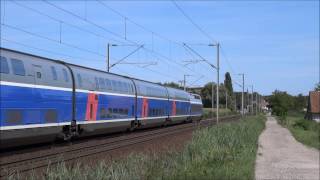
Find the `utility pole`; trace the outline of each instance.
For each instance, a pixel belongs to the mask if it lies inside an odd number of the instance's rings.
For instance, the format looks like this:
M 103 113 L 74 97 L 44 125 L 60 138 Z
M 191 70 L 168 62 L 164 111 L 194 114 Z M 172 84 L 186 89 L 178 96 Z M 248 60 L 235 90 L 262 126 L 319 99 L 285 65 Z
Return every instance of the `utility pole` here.
M 241 105 L 241 113 L 243 117 L 244 114 L 244 73 L 240 74 L 238 74 L 242 76 L 242 99 L 241 102 L 242 100 Z
M 247 113 L 249 113 L 249 109 L 250 105 L 249 104 L 249 91 L 247 87 L 247 102 L 246 100 Z
M 211 110 L 212 110 L 211 117 L 213 119 L 214 105 L 214 82 L 212 82 L 211 91 L 212 91 L 211 94 L 212 92 L 211 101 L 212 105 Z
M 250 100 L 249 96 L 249 92 L 248 95 L 248 103 L 249 109 L 251 114 L 253 115 L 254 106 L 253 105 L 253 100 L 254 96 L 253 98 L 254 94 L 253 89 L 253 85 L 249 85 L 247 86 L 251 87 L 251 102 L 249 106 L 249 98 Z
M 258 97 L 258 93 L 256 93 L 256 104 L 255 111 L 257 115 L 257 108 L 258 104 L 257 101 Z
M 204 58 L 201 55 L 191 48 L 186 44 L 184 43 L 183 45 L 189 49 L 194 53 L 199 56 L 202 60 L 203 61 L 210 65 L 213 68 L 217 70 L 217 76 L 216 93 L 216 120 L 218 124 L 219 122 L 219 73 L 220 69 L 219 60 L 219 54 L 220 44 L 218 43 L 214 44 L 210 44 L 207 46 L 216 46 L 217 48 L 217 62 L 216 66 L 212 64 Z M 212 92 L 212 96 L 213 98 L 213 94 Z M 212 87 L 213 89 L 213 84 Z M 213 103 L 212 104 L 213 106 Z
M 110 70 L 110 46 L 117 46 L 117 44 L 112 44 L 108 43 L 107 46 L 107 72 L 111 71 Z
M 219 122 L 219 73 L 220 69 L 219 56 L 219 48 L 220 50 L 219 45 L 220 47 L 219 43 L 216 44 L 217 48 L 217 98 L 216 96 L 217 106 L 216 111 L 217 125 Z
M 108 43 L 107 46 L 107 72 L 109 72 L 110 66 L 110 56 L 109 58 L 110 55 L 110 51 L 109 53 L 110 49 L 110 43 Z
M 254 109 L 253 104 L 253 98 L 254 94 L 253 89 L 253 85 L 251 85 L 252 90 L 251 99 L 251 114 L 253 114 L 253 107 Z
M 186 77 L 188 76 L 192 76 L 187 74 L 186 74 L 185 73 L 183 82 L 184 86 L 184 91 L 186 91 Z

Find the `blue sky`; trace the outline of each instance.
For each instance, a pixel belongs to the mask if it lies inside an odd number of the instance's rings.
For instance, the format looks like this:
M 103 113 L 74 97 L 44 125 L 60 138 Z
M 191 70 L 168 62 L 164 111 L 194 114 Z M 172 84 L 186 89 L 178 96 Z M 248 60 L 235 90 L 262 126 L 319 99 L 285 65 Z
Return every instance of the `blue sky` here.
M 128 63 L 158 63 L 150 66 L 126 64 L 119 64 L 110 70 L 113 72 L 155 82 L 178 81 L 183 79 L 184 74 L 193 75 L 187 78 L 187 86 L 200 86 L 210 81 L 216 81 L 216 73 L 205 64 L 201 62 L 187 65 L 184 61 L 196 60 L 200 58 L 185 49 L 181 43 L 187 43 L 202 56 L 214 64 L 216 60 L 216 49 L 205 45 L 212 42 L 189 22 L 174 5 L 171 1 L 103 1 L 106 5 L 116 10 L 129 19 L 126 23 L 126 40 L 124 18 L 103 6 L 98 1 L 49 1 L 49 4 L 43 1 L 1 1 L 1 46 L 82 65 L 105 70 L 106 64 L 106 46 L 107 42 L 119 44 L 143 44 L 146 49 L 141 49 L 124 61 Z M 272 1 L 177 1 L 178 5 L 200 26 L 216 41 L 220 42 L 222 47 L 220 76 L 223 82 L 225 72 L 230 72 L 234 81 L 242 82 L 238 73 L 246 73 L 246 84 L 253 84 L 255 90 L 263 94 L 269 94 L 276 89 L 287 91 L 292 94 L 302 93 L 307 94 L 319 80 L 319 1 L 284 1 L 280 2 Z M 135 46 L 112 47 L 110 53 L 112 64 L 128 54 L 136 48 Z M 136 22 L 151 31 L 147 31 L 132 23 L 129 20 Z M 76 17 L 65 12 L 60 8 L 74 13 Z M 240 86 L 234 85 L 235 90 L 240 90 Z M 61 8 L 53 7 L 50 3 Z

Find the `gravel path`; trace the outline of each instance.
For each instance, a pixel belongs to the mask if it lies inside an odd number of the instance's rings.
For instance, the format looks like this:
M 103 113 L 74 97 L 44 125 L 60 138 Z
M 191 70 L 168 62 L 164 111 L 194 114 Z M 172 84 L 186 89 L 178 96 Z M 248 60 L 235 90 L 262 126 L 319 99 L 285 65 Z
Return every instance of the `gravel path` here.
M 259 146 L 256 163 L 255 178 L 258 180 L 273 179 L 295 179 L 312 180 L 314 179 L 319 180 L 319 151 L 316 149 L 307 147 L 300 143 L 296 141 L 289 131 L 289 130 L 280 126 L 273 117 L 269 116 L 266 124 L 266 128 L 259 138 Z

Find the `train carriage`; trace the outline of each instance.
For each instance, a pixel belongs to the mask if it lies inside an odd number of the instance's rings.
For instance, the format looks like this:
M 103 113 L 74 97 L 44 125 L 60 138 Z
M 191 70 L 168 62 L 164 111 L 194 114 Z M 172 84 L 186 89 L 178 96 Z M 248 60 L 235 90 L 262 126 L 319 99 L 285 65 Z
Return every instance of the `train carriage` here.
M 189 121 L 190 119 L 190 97 L 189 93 L 182 90 L 171 88 L 168 87 L 169 99 L 169 112 L 172 123 L 179 123 L 183 121 Z
M 33 55 L 4 48 L 0 48 L 1 75 L 0 82 L 0 138 L 1 148 L 6 147 L 51 141 L 58 137 L 66 139 L 76 136 L 81 136 L 130 130 L 140 127 L 149 127 L 185 121 L 201 116 L 201 100 L 192 100 L 190 94 L 182 90 L 162 86 L 158 84 L 106 72 Z M 198 112 L 192 112 L 195 106 Z

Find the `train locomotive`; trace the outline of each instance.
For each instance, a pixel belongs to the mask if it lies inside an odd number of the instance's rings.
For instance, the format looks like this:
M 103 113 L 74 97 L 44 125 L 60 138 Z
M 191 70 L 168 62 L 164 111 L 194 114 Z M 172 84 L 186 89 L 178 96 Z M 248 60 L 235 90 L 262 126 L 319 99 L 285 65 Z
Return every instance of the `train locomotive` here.
M 69 139 L 73 137 L 116 132 L 140 128 L 179 123 L 187 121 L 201 120 L 202 114 L 202 102 L 200 96 L 196 94 L 191 94 L 183 90 L 166 87 L 158 84 L 81 66 L 13 50 L 0 47 L 1 72 L 0 91 L 0 144 L 2 148 L 52 141 L 57 138 Z

